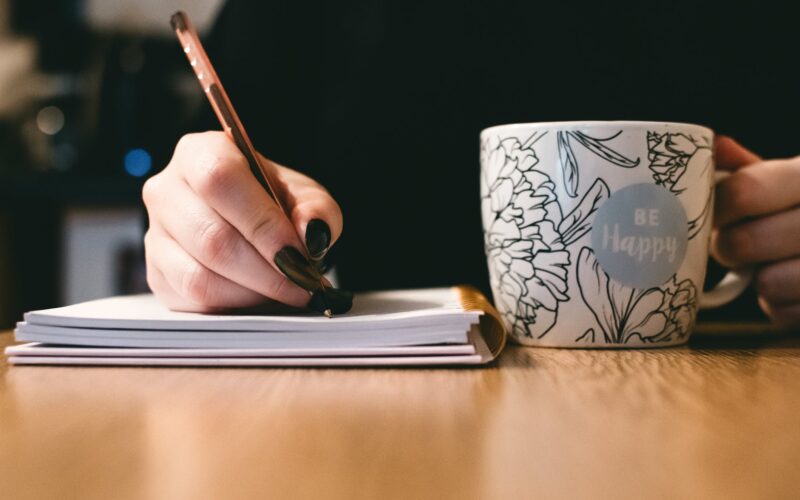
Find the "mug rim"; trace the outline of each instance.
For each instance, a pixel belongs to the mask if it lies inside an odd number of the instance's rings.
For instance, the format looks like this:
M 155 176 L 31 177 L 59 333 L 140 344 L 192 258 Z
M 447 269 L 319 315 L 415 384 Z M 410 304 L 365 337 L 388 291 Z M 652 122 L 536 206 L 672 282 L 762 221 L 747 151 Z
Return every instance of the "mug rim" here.
M 677 127 L 692 128 L 698 129 L 715 136 L 714 130 L 704 125 L 685 122 L 653 121 L 625 120 L 579 120 L 577 121 L 524 122 L 518 123 L 511 123 L 494 125 L 483 129 L 480 133 L 481 137 L 489 133 L 509 130 L 520 129 L 530 130 L 533 129 L 543 129 L 593 127 L 614 126 L 618 127 L 645 128 Z

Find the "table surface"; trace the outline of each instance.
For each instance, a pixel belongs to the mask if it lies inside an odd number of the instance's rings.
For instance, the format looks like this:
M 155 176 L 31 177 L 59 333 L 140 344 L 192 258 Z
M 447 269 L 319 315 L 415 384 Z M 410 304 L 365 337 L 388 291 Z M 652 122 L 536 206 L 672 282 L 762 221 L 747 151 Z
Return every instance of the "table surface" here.
M 11 499 L 61 499 L 350 498 L 796 498 L 800 489 L 800 338 L 753 326 L 723 327 L 705 324 L 689 346 L 655 350 L 568 350 L 509 347 L 495 364 L 483 368 L 369 369 L 247 369 L 0 367 L 0 497 Z M 13 342 L 10 333 L 0 335 L 3 347 Z

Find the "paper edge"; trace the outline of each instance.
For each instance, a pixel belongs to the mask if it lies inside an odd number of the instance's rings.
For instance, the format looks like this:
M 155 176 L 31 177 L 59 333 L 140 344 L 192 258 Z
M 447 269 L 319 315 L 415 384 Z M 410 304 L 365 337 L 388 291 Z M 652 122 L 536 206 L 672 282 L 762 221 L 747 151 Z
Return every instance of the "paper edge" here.
M 468 335 L 468 343 L 464 344 L 368 348 L 350 349 L 339 348 L 327 349 L 284 349 L 242 348 L 220 349 L 190 348 L 182 349 L 160 348 L 118 348 L 44 345 L 36 342 L 5 347 L 5 356 L 71 357 L 75 356 L 97 358 L 109 357 L 162 358 L 269 358 L 292 357 L 345 357 L 349 358 L 395 356 L 461 356 L 478 354 L 478 348 Z
M 359 367 L 382 366 L 426 366 L 449 365 L 478 365 L 486 363 L 479 354 L 460 356 L 417 356 L 395 357 L 368 357 L 354 358 L 332 357 L 306 358 L 146 358 L 130 358 L 68 357 L 10 356 L 7 361 L 13 365 L 61 365 L 148 367 Z

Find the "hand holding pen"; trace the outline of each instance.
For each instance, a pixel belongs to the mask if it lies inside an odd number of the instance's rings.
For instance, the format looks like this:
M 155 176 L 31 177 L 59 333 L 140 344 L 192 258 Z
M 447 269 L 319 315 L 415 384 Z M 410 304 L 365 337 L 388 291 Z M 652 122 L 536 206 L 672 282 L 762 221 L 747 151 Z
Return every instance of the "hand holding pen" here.
M 256 152 L 185 16 L 179 12 L 173 18 L 173 26 L 206 94 L 222 124 L 224 131 L 185 135 L 179 142 L 168 166 L 144 185 L 143 196 L 150 220 L 150 227 L 145 237 L 148 282 L 152 290 L 168 307 L 178 310 L 207 312 L 255 306 L 271 300 L 298 307 L 307 307 L 327 314 L 347 312 L 352 304 L 352 294 L 333 288 L 317 271 L 312 261 L 321 259 L 342 232 L 342 215 L 337 203 L 324 188 L 309 177 L 270 161 Z

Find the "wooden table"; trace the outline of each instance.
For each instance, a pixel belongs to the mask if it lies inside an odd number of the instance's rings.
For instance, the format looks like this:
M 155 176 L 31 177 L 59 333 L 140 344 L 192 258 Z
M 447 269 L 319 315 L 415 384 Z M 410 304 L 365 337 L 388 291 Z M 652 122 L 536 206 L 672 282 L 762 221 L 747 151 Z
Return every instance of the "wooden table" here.
M 7 499 L 129 499 L 352 498 L 800 498 L 800 338 L 760 332 L 750 337 L 724 336 L 696 337 L 689 347 L 655 350 L 600 351 L 509 348 L 493 367 L 472 369 L 230 369 L 3 367 L 0 385 L 0 497 Z M 11 344 L 11 335 L 2 333 L 0 344 Z M 720 327 L 706 326 L 703 330 L 720 333 Z M 739 327 L 739 332 L 754 332 L 752 327 Z

